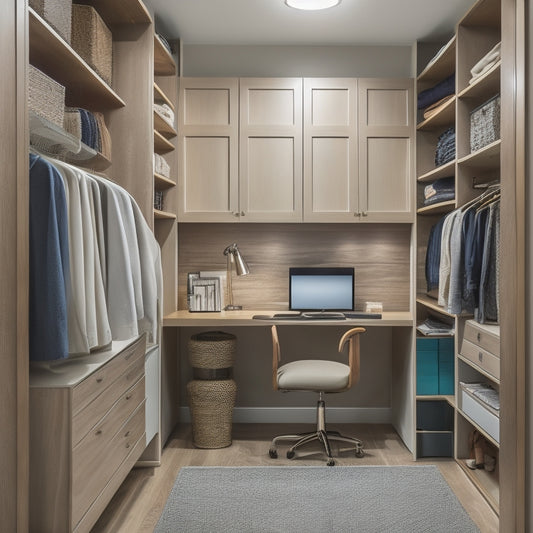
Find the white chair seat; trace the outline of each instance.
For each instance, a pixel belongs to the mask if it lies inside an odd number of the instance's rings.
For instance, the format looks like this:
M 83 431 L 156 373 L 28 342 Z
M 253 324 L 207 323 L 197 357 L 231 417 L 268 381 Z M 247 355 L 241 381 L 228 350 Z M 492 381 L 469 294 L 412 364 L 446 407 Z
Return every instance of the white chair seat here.
M 280 389 L 294 390 L 329 391 L 339 391 L 344 389 L 348 386 L 350 370 L 349 366 L 338 362 L 322 360 L 300 360 L 288 363 L 280 367 L 277 372 L 277 382 Z

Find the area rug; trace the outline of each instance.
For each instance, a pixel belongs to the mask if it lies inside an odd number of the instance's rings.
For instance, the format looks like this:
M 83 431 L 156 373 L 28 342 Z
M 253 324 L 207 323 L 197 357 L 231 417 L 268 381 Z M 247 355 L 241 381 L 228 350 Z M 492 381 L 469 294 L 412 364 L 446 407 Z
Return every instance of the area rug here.
M 198 532 L 302 533 L 317 532 L 334 533 L 349 532 L 380 533 L 467 533 L 479 531 L 462 506 L 436 467 L 425 466 L 382 466 L 288 467 L 184 467 L 180 471 L 156 528 L 155 533 Z

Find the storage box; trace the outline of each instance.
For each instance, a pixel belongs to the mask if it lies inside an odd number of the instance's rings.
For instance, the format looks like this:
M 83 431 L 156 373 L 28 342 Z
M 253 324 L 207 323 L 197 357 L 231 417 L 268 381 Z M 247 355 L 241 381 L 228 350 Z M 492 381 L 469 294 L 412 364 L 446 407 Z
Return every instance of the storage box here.
M 60 127 L 63 128 L 65 93 L 65 88 L 54 80 L 32 65 L 30 64 L 28 69 L 29 79 L 28 106 L 30 110 Z
M 97 12 L 93 7 L 85 5 L 72 4 L 72 35 L 71 39 L 73 48 L 102 78 L 105 82 L 111 85 L 112 77 L 112 34 Z
M 453 431 L 454 423 L 454 411 L 447 401 L 439 400 L 435 401 L 421 400 L 416 401 L 416 429 L 420 431 Z
M 453 432 L 449 432 L 427 432 L 417 433 L 417 457 L 453 457 Z
M 71 43 L 71 22 L 72 0 L 29 0 L 29 6 L 35 10 L 67 43 Z
M 500 95 L 497 95 L 492 98 L 471 112 L 470 117 L 470 147 L 472 153 L 476 151 L 500 138 Z
M 417 395 L 454 395 L 454 340 L 451 336 L 450 338 L 417 338 L 417 345 L 416 368 L 417 380 Z
M 464 384 L 461 384 L 461 410 L 484 431 L 499 443 L 499 416 L 494 413 L 488 406 L 469 393 Z

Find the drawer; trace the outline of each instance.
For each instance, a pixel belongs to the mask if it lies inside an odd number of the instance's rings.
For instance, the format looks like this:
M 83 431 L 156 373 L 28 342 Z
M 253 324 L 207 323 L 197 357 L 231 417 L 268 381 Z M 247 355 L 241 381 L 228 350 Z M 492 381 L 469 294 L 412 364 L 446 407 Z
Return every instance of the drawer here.
M 85 513 L 101 492 L 136 444 L 139 438 L 144 437 L 145 427 L 145 404 L 144 399 L 141 404 L 99 454 L 93 454 L 87 462 L 73 467 L 72 492 L 72 529 L 74 529 Z
M 110 410 L 73 450 L 73 457 L 72 461 L 74 472 L 81 467 L 83 470 L 83 465 L 93 462 L 95 457 L 100 457 L 106 447 L 120 429 L 123 424 L 143 401 L 145 398 L 145 380 L 143 376 L 136 384 L 123 394 Z
M 82 382 L 72 389 L 72 403 L 73 415 L 80 411 L 90 403 L 114 382 L 119 377 L 125 372 L 128 365 L 141 356 L 144 360 L 146 336 L 144 335 L 136 341 L 118 354 L 110 361 L 97 371 L 90 375 Z
M 144 359 L 141 357 L 135 359 L 130 365 L 126 367 L 124 373 L 114 382 L 113 386 L 106 389 L 89 404 L 83 410 L 79 411 L 74 415 L 72 425 L 72 447 L 74 448 L 87 434 L 106 414 L 113 406 L 116 401 L 133 385 L 138 382 L 144 371 Z
M 461 408 L 466 415 L 497 442 L 499 443 L 499 418 L 479 401 L 462 388 L 461 393 Z
M 469 320 L 465 323 L 464 338 L 465 339 L 498 357 L 500 356 L 500 345 L 499 326 L 480 324 L 473 320 Z
M 460 354 L 467 359 L 495 378 L 500 379 L 500 358 L 485 350 L 465 339 L 462 343 Z

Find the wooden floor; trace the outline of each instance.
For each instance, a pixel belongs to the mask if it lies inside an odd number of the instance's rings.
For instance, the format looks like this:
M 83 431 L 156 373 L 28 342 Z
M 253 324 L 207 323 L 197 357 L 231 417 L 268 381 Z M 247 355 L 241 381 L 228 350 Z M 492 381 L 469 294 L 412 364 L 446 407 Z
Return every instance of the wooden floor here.
M 269 458 L 268 451 L 271 438 L 276 435 L 311 430 L 309 426 L 286 426 L 279 424 L 235 424 L 233 430 L 233 443 L 229 448 L 205 450 L 192 447 L 190 425 L 179 426 L 169 440 L 162 454 L 162 465 L 157 468 L 137 468 L 131 472 L 93 529 L 93 533 L 131 533 L 152 532 L 158 520 L 180 468 L 184 466 L 258 466 L 281 465 L 325 465 L 324 456 L 316 451 L 320 449 L 311 445 L 291 460 L 285 458 L 285 448 L 280 447 L 279 459 Z M 353 451 L 333 449 L 337 465 L 415 465 L 411 453 L 404 445 L 392 427 L 388 425 L 332 425 L 327 429 L 335 429 L 347 435 L 353 435 L 363 440 L 365 447 L 365 458 L 355 458 Z M 482 533 L 496 533 L 498 529 L 498 518 L 486 501 L 473 486 L 457 463 L 450 459 L 424 459 L 415 464 L 436 464 L 444 477 Z

